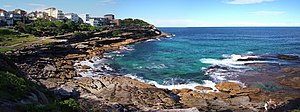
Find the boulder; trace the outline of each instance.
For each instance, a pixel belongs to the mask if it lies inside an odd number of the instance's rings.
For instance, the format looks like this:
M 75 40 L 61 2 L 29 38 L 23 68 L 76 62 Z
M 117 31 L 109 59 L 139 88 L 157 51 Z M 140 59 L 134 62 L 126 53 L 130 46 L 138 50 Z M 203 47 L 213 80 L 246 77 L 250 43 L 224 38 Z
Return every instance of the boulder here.
M 222 82 L 220 83 L 215 85 L 215 86 L 218 90 L 226 92 L 237 91 L 241 90 L 241 88 L 237 83 L 231 82 Z
M 230 99 L 231 104 L 234 105 L 246 105 L 250 104 L 250 98 L 247 96 L 238 96 L 240 97 L 235 97 Z
M 46 66 L 45 64 L 44 70 L 47 71 L 54 71 L 54 72 L 58 70 L 52 65 L 48 64 Z

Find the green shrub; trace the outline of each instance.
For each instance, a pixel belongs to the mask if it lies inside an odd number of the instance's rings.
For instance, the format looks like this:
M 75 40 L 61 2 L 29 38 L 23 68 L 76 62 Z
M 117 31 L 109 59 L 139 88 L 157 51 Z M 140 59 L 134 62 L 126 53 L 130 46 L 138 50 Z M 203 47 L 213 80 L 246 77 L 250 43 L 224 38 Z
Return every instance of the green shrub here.
M 31 90 L 29 85 L 26 81 L 26 80 L 20 77 L 17 77 L 16 75 L 9 72 L 0 71 L 0 98 L 5 99 L 11 100 L 18 99 L 22 97 L 28 93 Z
M 58 105 L 61 107 L 59 108 L 66 109 L 67 109 L 71 111 L 75 111 L 80 109 L 79 104 L 75 99 L 70 98 L 70 99 L 59 102 Z
M 112 32 L 112 36 L 117 36 L 121 34 L 121 31 L 120 30 L 116 30 Z

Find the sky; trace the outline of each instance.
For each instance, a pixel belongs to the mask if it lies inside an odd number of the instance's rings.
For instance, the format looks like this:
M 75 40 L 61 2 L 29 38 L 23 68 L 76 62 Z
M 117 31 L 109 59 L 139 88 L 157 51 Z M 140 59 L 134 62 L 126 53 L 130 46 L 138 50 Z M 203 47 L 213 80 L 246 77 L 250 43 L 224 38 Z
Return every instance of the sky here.
M 300 26 L 300 0 L 0 0 L 0 9 L 11 10 L 18 8 L 29 11 L 42 10 L 49 7 L 54 7 L 59 9 L 66 13 L 71 12 L 79 14 L 84 14 L 88 13 L 92 16 L 98 17 L 110 13 L 114 14 L 118 18 L 122 19 L 127 18 L 135 18 L 142 19 L 159 27 L 210 27 L 243 26 Z

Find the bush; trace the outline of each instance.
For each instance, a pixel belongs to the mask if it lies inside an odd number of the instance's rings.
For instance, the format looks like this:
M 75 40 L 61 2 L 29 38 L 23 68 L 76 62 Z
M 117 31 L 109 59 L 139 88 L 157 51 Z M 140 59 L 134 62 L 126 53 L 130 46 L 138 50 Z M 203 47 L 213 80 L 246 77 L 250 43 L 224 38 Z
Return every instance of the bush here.
M 71 98 L 70 99 L 59 102 L 58 104 L 60 107 L 60 108 L 64 109 L 68 109 L 70 111 L 76 111 L 77 110 L 78 111 L 80 109 L 79 104 L 78 102 Z
M 121 31 L 119 30 L 114 30 L 112 33 L 113 36 L 117 36 L 121 34 Z
M 44 105 L 38 104 L 34 104 L 24 105 L 26 106 L 21 107 L 23 111 L 32 112 L 78 112 L 80 109 L 79 103 L 74 99 L 70 98 L 71 99 L 55 102 L 50 104 Z
M 22 97 L 26 94 L 31 90 L 29 85 L 26 81 L 26 80 L 20 77 L 17 77 L 16 75 L 9 72 L 0 71 L 0 98 L 5 99 L 11 100 L 16 99 L 18 99 Z

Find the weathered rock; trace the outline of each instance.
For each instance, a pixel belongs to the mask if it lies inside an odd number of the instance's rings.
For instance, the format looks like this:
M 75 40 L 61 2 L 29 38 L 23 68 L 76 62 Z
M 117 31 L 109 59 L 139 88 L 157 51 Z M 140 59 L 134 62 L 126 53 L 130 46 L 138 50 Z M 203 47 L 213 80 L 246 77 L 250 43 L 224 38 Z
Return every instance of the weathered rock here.
M 182 88 L 184 89 L 181 89 L 179 94 L 182 94 L 187 93 L 193 90 L 186 88 Z
M 218 90 L 226 92 L 237 91 L 241 90 L 241 88 L 237 83 L 231 82 L 222 82 L 220 83 L 215 85 L 215 86 Z
M 166 109 L 160 110 L 157 112 L 200 112 L 197 108 L 193 107 L 194 108 L 180 109 Z
M 129 105 L 130 104 L 134 105 L 143 110 L 145 110 L 157 108 L 163 109 L 164 108 L 170 108 L 174 106 L 175 106 L 175 100 L 168 94 L 167 94 L 165 90 L 157 88 L 151 85 L 143 83 L 139 81 L 125 77 L 104 76 L 100 76 L 98 81 L 97 79 L 85 78 L 78 79 L 77 82 L 82 88 L 87 90 L 94 94 L 98 97 L 106 100 L 110 102 L 117 102 L 121 104 Z
M 300 68 L 296 68 L 289 67 L 285 68 L 282 68 L 281 71 L 285 73 L 291 74 L 295 74 L 299 72 L 300 72 Z
M 172 93 L 177 94 L 181 93 L 180 92 L 180 90 L 178 89 L 172 89 Z
M 240 97 L 235 97 L 230 99 L 231 104 L 236 105 L 246 105 L 250 104 L 250 98 L 247 96 L 238 96 Z
M 243 96 L 251 94 L 255 94 L 260 92 L 260 89 L 258 88 L 243 88 L 240 90 L 234 91 L 230 91 L 230 94 L 233 95 Z
M 49 89 L 53 89 L 57 87 L 58 85 L 59 84 L 55 83 L 57 81 L 52 81 L 46 80 L 40 79 L 42 80 L 39 80 L 45 87 Z
M 90 69 L 92 67 L 85 65 L 84 65 L 79 68 L 83 69 Z
M 200 86 L 196 86 L 195 89 L 198 90 L 214 90 L 212 88 L 208 87 Z
M 280 84 L 290 87 L 296 89 L 300 89 L 300 77 L 295 77 L 291 78 L 284 78 L 279 81 Z
M 54 71 L 54 73 L 57 69 L 52 65 L 47 64 L 44 68 L 44 70 L 49 71 Z
M 227 99 L 231 97 L 232 96 L 228 93 L 220 92 L 209 92 L 210 95 L 211 93 L 211 95 L 216 97 L 218 99 Z

